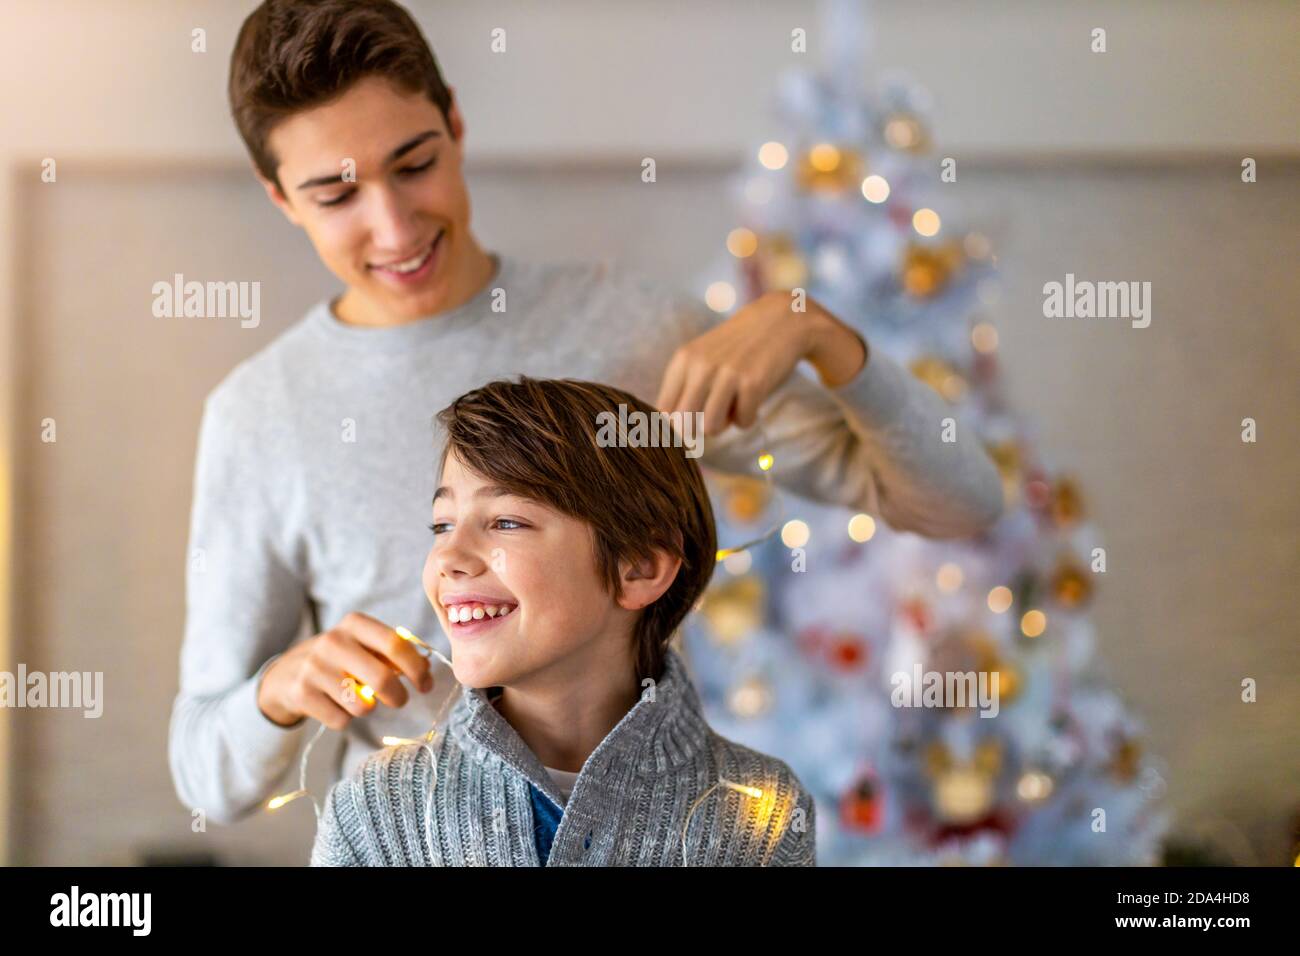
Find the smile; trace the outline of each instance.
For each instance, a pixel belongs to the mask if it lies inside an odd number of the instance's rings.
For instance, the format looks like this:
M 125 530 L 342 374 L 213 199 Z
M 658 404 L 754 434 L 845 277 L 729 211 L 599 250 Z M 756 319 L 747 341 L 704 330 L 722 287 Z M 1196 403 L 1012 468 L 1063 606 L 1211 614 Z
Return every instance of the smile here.
M 436 262 L 445 230 L 441 230 L 435 238 L 423 252 L 408 259 L 383 265 L 371 264 L 368 268 L 382 277 L 404 284 L 422 278 L 431 270 L 431 266 Z
M 450 624 L 448 630 L 449 636 L 457 638 L 471 638 L 498 627 L 508 617 L 513 618 L 518 605 L 499 601 L 488 603 L 472 600 L 447 605 L 447 614 Z
M 448 608 L 448 617 L 454 623 L 467 623 L 488 618 L 504 617 L 516 609 L 516 605 L 503 604 L 499 605 L 487 605 L 477 602 L 470 602 L 453 605 Z

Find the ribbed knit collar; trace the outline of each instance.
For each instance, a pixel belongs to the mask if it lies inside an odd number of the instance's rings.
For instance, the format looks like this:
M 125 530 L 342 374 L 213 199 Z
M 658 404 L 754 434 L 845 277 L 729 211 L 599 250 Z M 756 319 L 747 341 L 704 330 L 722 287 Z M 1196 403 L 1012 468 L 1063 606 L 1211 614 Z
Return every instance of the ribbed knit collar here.
M 680 655 L 671 648 L 667 651 L 663 675 L 654 687 L 653 700 L 646 691 L 595 749 L 580 770 L 579 778 L 589 774 L 606 775 L 611 765 L 634 766 L 638 774 L 653 775 L 683 767 L 706 745 L 711 730 L 703 717 L 700 701 Z M 562 807 L 564 803 L 554 782 L 537 756 L 491 702 L 486 688 L 466 688 L 451 715 L 447 731 L 469 757 L 483 761 L 494 755 L 510 765 Z

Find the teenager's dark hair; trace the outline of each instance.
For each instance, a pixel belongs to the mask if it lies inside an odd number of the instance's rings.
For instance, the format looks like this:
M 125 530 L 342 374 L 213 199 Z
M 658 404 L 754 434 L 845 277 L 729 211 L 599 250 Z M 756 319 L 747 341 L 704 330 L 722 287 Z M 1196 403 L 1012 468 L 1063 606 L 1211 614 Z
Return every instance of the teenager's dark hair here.
M 627 414 L 642 411 L 652 423 L 654 408 L 631 394 L 611 386 L 571 379 L 536 379 L 521 375 L 518 381 L 498 380 L 464 394 L 437 414 L 443 445 L 438 465 L 438 475 L 450 454 L 483 478 L 587 523 L 593 530 L 595 568 L 613 597 L 621 595 L 619 561 L 647 557 L 651 549 L 662 549 L 682 561 L 677 576 L 663 595 L 639 614 L 633 635 L 638 680 L 661 677 L 667 648 L 681 622 L 703 594 L 716 564 L 716 530 L 710 501 L 698 463 L 685 455 L 686 448 L 662 444 L 603 448 L 598 441 L 603 411 L 612 414 L 616 432 L 620 404 L 627 405 Z
M 279 164 L 266 143 L 274 124 L 297 112 L 319 106 L 343 94 L 363 76 L 381 75 L 408 93 L 424 91 L 442 113 L 450 131 L 451 94 L 443 80 L 432 51 L 409 12 L 391 0 L 266 0 L 245 19 L 236 41 L 230 64 L 228 92 L 233 119 L 258 171 L 282 191 L 276 171 Z

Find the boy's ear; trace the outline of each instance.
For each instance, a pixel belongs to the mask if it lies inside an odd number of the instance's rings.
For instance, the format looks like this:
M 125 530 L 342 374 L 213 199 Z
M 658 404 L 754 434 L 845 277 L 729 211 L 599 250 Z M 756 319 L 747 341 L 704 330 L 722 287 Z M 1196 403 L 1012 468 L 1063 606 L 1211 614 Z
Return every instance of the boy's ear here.
M 459 109 L 454 86 L 447 84 L 450 101 L 449 115 L 450 125 L 449 134 L 456 143 L 461 143 L 465 130 L 465 124 L 464 119 Z
M 301 227 L 301 223 L 292 207 L 280 191 L 276 183 L 268 179 L 258 170 L 254 167 L 254 174 L 263 187 L 270 201 L 281 211 L 291 224 Z
M 672 556 L 662 549 L 654 549 L 649 556 L 620 562 L 620 574 L 622 593 L 618 600 L 620 606 L 629 610 L 638 610 L 651 604 L 662 596 L 675 580 L 682 563 L 680 558 Z

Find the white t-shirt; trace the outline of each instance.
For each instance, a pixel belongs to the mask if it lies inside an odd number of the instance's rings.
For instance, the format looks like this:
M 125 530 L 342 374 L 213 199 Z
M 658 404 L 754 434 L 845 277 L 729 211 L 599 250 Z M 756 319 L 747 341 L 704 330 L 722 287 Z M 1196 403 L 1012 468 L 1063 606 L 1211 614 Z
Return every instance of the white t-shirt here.
M 571 794 L 579 774 L 575 772 L 568 772 L 549 767 L 543 768 L 550 774 L 566 803 Z

